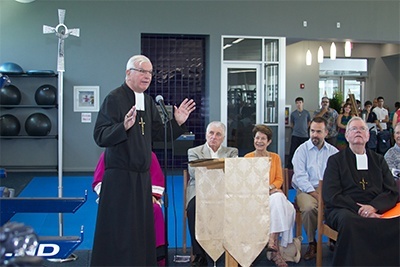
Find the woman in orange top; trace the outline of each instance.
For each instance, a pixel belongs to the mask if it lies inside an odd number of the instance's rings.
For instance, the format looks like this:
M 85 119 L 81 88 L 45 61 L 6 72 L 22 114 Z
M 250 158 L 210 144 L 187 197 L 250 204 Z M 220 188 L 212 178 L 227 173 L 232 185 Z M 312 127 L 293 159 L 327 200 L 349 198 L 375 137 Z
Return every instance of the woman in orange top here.
M 284 267 L 288 266 L 281 254 L 279 250 L 279 237 L 281 238 L 280 245 L 284 247 L 293 242 L 293 228 L 295 220 L 295 210 L 291 202 L 287 198 L 281 189 L 283 182 L 282 167 L 280 158 L 278 154 L 268 151 L 267 148 L 272 141 L 272 130 L 265 125 L 255 125 L 253 129 L 254 143 L 255 151 L 248 153 L 243 157 L 269 157 L 271 164 L 269 175 L 270 193 L 269 203 L 270 207 L 270 236 L 267 251 L 271 251 L 271 258 L 278 267 Z

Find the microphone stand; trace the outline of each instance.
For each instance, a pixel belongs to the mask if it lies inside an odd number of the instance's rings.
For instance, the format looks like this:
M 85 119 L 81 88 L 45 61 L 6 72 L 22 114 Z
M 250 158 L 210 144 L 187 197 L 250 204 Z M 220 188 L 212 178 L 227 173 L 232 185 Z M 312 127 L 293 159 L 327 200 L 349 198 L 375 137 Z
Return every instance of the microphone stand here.
M 164 116 L 164 171 L 163 169 L 165 179 L 164 194 L 164 217 L 165 237 L 165 262 L 166 266 L 169 266 L 168 261 L 169 258 L 168 253 L 168 205 L 169 205 L 168 201 L 167 184 L 168 184 L 167 177 L 167 162 L 168 164 L 167 157 L 168 146 L 167 133 L 167 124 L 169 120 L 168 113 L 163 112 Z

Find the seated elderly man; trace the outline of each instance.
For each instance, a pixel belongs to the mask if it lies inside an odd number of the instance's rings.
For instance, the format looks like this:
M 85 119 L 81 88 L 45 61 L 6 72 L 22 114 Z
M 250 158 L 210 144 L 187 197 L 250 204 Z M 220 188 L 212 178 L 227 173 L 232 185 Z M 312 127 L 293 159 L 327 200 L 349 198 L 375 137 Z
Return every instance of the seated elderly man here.
M 400 122 L 395 125 L 394 132 L 394 138 L 395 142 L 394 146 L 387 151 L 384 156 L 385 159 L 392 173 L 395 178 L 400 179 Z
M 324 175 L 324 185 L 322 189 L 322 195 L 325 205 L 325 215 L 326 223 L 332 228 L 338 231 L 338 236 L 332 264 L 334 266 L 400 266 L 400 259 L 399 255 L 400 247 L 400 217 L 385 219 L 381 218 L 381 214 L 393 208 L 396 204 L 399 193 L 394 180 L 384 157 L 364 147 L 369 138 L 369 132 L 366 123 L 359 117 L 354 117 L 348 122 L 345 135 L 350 147 L 332 156 L 328 160 Z

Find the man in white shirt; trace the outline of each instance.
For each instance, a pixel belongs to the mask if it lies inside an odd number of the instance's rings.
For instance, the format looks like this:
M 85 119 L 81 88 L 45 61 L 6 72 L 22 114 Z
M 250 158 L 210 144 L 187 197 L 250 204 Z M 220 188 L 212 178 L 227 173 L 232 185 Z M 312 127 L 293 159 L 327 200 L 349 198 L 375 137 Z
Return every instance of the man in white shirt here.
M 384 98 L 381 96 L 377 98 L 377 100 L 378 102 L 376 107 L 373 110 L 373 111 L 376 115 L 382 130 L 387 130 L 387 122 L 389 122 L 388 110 L 383 107 L 384 103 Z
M 301 212 L 303 225 L 307 235 L 309 243 L 307 251 L 303 257 L 306 260 L 310 260 L 316 257 L 316 241 L 315 236 L 317 228 L 318 202 L 318 193 L 317 189 L 319 184 L 319 180 L 322 180 L 328 158 L 339 150 L 324 140 L 328 133 L 328 122 L 322 117 L 316 117 L 311 121 L 310 128 L 310 139 L 299 146 L 294 155 L 292 161 L 294 173 L 292 181 L 292 186 L 297 190 L 296 197 L 296 202 Z

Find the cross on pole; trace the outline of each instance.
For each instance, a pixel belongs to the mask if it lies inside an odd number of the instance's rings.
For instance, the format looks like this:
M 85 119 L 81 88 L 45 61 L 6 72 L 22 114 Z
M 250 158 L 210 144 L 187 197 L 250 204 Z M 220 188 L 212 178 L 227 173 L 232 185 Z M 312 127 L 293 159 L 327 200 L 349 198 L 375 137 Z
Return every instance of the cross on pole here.
M 58 13 L 59 23 L 56 27 L 46 26 L 48 25 L 43 25 L 43 34 L 55 33 L 59 40 L 58 45 L 58 50 L 57 71 L 59 72 L 63 72 L 65 71 L 64 60 L 64 40 L 70 35 L 72 35 L 78 37 L 80 36 L 80 30 L 79 28 L 73 29 L 68 29 L 66 25 L 64 24 L 65 14 L 65 10 L 61 9 L 58 9 Z

